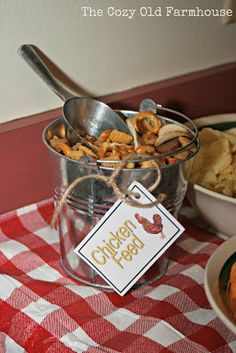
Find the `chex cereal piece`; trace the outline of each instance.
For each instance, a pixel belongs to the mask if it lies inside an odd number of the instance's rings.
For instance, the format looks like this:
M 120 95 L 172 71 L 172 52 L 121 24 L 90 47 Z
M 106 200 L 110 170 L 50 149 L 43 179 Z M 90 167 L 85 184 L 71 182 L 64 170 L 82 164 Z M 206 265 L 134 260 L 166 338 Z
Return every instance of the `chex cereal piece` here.
M 113 130 L 109 136 L 109 140 L 111 140 L 113 142 L 117 142 L 121 143 L 128 144 L 133 140 L 133 138 L 132 136 L 125 133 L 117 130 Z
M 68 154 L 67 156 L 72 159 L 77 160 L 79 160 L 83 155 L 84 157 L 84 155 L 83 151 L 77 150 L 71 150 Z
M 111 168 L 116 168 L 120 165 L 117 163 L 110 163 L 112 162 L 108 163 L 110 162 L 106 163 L 105 162 L 101 163 L 101 166 Z M 112 161 L 120 160 L 119 156 L 117 155 L 111 154 L 113 155 L 111 155 L 107 157 L 103 158 L 103 160 Z
M 84 154 L 85 155 L 91 156 L 92 157 L 97 158 L 97 155 L 89 148 L 85 146 L 80 146 L 79 149 L 80 152 L 81 150 Z

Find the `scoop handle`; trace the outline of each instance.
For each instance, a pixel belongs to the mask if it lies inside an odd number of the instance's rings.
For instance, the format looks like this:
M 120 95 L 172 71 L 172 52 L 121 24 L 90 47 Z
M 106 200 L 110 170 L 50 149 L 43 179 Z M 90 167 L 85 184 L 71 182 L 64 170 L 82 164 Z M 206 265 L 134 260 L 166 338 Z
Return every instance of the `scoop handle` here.
M 31 44 L 24 44 L 18 49 L 18 53 L 31 67 L 36 73 L 59 97 L 65 101 L 73 97 L 75 96 L 73 95 L 62 86 L 53 75 L 46 65 L 36 52 Z

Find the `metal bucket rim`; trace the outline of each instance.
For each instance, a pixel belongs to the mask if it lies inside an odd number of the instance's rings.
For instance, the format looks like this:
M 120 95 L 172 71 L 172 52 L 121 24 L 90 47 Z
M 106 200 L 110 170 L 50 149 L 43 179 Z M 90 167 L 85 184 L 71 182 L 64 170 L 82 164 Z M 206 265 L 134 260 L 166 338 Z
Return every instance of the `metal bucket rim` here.
M 192 126 L 193 130 L 187 126 L 172 119 L 165 117 L 164 118 L 172 123 L 176 123 L 188 129 L 191 133 L 193 137 L 191 141 L 186 145 L 159 155 L 154 158 L 151 156 L 142 158 L 142 161 L 148 161 L 157 160 L 171 154 L 175 154 L 182 151 L 187 149 L 190 145 L 195 144 L 196 150 L 186 158 L 182 160 L 180 159 L 174 164 L 177 165 L 184 162 L 192 158 L 193 158 L 198 151 L 200 147 L 200 142 L 198 138 L 198 130 L 195 124 L 190 118 L 183 114 L 174 110 L 167 108 L 161 107 L 157 110 L 162 110 L 170 112 L 178 115 L 187 120 Z M 42 134 L 42 138 L 44 143 L 47 148 L 55 154 L 77 165 L 81 163 L 80 161 L 69 158 L 62 154 L 58 152 L 52 147 L 50 145 L 46 137 L 46 133 L 51 126 L 57 122 L 63 122 L 64 120 L 63 115 L 57 119 L 50 122 L 44 129 Z M 122 161 L 113 160 L 115 161 L 109 160 L 93 160 L 87 162 L 91 167 L 95 166 L 102 170 L 114 170 L 114 167 L 108 167 L 100 166 L 99 163 L 114 164 L 118 164 Z M 122 171 L 130 171 L 134 170 L 136 171 L 151 170 L 156 168 L 147 168 L 123 168 Z M 124 114 L 137 114 L 137 111 L 125 110 L 116 110 Z M 161 166 L 161 169 L 169 168 L 173 165 L 165 165 Z M 141 160 L 136 160 L 128 160 L 127 163 L 130 162 L 140 161 Z

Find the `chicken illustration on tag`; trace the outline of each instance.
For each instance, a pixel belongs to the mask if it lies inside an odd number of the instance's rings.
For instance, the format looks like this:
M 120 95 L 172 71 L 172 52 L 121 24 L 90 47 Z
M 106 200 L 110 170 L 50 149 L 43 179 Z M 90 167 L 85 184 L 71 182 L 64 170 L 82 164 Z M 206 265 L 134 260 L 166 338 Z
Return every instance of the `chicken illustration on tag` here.
M 164 239 L 165 237 L 165 236 L 162 231 L 163 229 L 163 225 L 161 216 L 158 214 L 157 213 L 153 215 L 153 222 L 151 222 L 146 218 L 139 215 L 139 213 L 135 213 L 135 217 L 137 220 L 142 226 L 145 231 L 150 234 L 161 234 L 161 239 Z

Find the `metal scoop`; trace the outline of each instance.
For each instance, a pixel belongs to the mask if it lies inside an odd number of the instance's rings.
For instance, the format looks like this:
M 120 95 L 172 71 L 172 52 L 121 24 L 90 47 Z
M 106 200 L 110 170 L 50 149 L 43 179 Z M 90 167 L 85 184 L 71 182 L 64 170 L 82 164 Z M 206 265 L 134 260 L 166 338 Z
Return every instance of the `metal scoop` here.
M 27 44 L 21 46 L 18 50 L 19 55 L 25 59 L 25 60 L 31 67 L 58 96 L 65 101 L 63 108 L 63 112 L 64 118 L 71 129 L 73 129 L 78 137 L 84 142 L 84 138 L 81 136 L 80 131 L 84 131 L 93 136 L 98 137 L 102 131 L 115 129 L 123 131 L 129 134 L 130 132 L 125 122 L 119 115 L 108 106 L 102 102 L 89 97 L 76 97 L 68 91 L 60 84 L 34 49 L 32 45 L 25 45 Z

